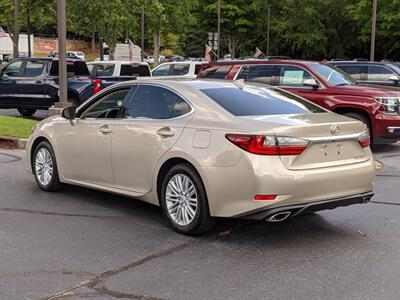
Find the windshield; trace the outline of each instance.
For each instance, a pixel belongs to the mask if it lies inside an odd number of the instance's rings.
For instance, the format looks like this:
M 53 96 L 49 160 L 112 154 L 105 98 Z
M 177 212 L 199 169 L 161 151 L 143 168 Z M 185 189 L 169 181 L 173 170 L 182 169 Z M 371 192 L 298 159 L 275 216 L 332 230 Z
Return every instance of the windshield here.
M 337 86 L 348 85 L 354 84 L 355 82 L 350 76 L 336 68 L 330 65 L 320 64 L 313 64 L 309 66 L 313 71 L 317 73 L 327 81 L 333 86 Z
M 272 89 L 249 86 L 243 88 L 229 87 L 223 87 L 203 89 L 199 90 L 202 92 L 232 114 L 236 116 L 247 116 L 270 115 L 295 114 L 300 114 L 321 113 L 326 111 L 308 101 L 281 90 L 279 89 Z

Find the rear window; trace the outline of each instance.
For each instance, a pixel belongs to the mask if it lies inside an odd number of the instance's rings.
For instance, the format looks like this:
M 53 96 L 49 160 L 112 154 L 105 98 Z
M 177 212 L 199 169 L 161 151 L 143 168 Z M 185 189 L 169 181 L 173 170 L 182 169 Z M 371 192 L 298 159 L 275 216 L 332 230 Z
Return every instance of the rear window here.
M 245 87 L 244 89 L 223 87 L 225 88 L 221 88 L 201 89 L 201 91 L 233 115 L 238 116 L 276 115 L 289 114 L 302 114 L 326 112 L 325 110 L 307 101 L 297 97 L 289 93 L 279 90 L 262 88 L 260 87 Z
M 69 77 L 76 76 L 90 76 L 90 75 L 89 71 L 85 62 L 81 61 L 67 61 L 67 73 Z M 58 76 L 59 74 L 59 62 L 57 61 L 53 61 L 51 65 L 50 74 L 52 76 Z
M 226 76 L 231 68 L 231 66 L 227 65 L 229 66 L 212 66 L 205 68 L 202 72 L 200 76 L 200 78 L 208 78 L 221 79 L 225 79 Z
M 131 64 L 133 65 L 126 64 L 122 64 L 124 65 L 121 65 L 120 76 L 140 76 L 138 77 L 145 76 L 151 76 L 149 67 L 146 65 Z
M 114 72 L 115 65 L 113 64 L 98 64 L 97 67 L 96 75 L 101 76 L 113 76 Z

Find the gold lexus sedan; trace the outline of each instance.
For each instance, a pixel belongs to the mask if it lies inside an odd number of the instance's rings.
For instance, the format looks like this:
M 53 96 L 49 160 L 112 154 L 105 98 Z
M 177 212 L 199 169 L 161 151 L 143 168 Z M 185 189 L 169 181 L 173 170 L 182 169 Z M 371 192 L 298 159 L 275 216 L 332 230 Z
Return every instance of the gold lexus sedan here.
M 177 81 L 137 80 L 111 86 L 93 97 L 77 109 L 70 107 L 63 110 L 60 116 L 48 118 L 35 127 L 28 143 L 27 152 L 29 165 L 40 188 L 46 191 L 55 191 L 63 184 L 73 184 L 133 197 L 160 206 L 173 229 L 183 234 L 199 234 L 211 228 L 216 217 L 244 218 L 276 222 L 299 215 L 336 207 L 368 202 L 373 195 L 374 163 L 369 146 L 370 140 L 365 125 L 359 121 L 335 114 L 292 94 L 276 88 L 250 83 L 222 81 Z

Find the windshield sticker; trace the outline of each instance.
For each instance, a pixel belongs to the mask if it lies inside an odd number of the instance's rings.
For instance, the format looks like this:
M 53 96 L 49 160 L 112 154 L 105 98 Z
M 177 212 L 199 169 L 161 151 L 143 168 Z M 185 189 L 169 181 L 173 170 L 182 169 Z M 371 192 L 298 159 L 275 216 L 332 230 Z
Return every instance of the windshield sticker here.
M 301 70 L 290 70 L 292 71 L 287 70 L 289 71 L 284 71 L 284 73 L 281 84 L 286 85 L 298 85 L 303 83 L 303 71 Z

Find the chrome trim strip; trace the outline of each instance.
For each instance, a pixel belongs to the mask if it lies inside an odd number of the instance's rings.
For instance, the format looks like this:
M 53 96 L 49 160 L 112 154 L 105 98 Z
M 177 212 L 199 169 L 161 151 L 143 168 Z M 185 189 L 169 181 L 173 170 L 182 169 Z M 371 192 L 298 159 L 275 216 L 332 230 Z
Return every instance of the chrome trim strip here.
M 387 131 L 390 133 L 392 133 L 399 132 L 400 134 L 400 127 L 387 127 Z
M 301 138 L 310 141 L 311 143 L 326 142 L 331 142 L 349 140 L 359 140 L 360 136 L 365 132 L 360 132 L 360 133 L 344 135 L 331 136 L 317 137 L 305 137 Z

